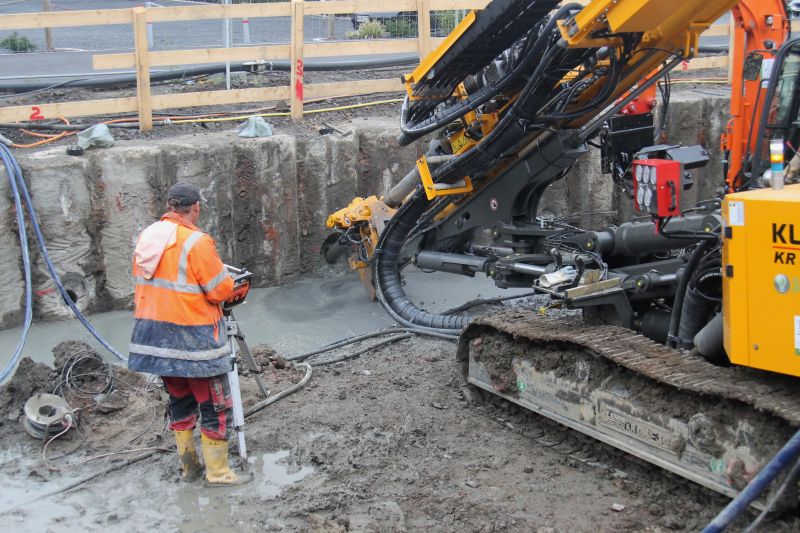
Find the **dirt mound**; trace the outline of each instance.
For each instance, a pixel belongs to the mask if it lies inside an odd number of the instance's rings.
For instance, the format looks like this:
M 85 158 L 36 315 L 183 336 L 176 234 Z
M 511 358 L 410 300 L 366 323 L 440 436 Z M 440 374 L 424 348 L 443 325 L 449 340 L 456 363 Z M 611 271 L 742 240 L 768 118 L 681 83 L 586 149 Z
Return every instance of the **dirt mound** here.
M 12 380 L 0 388 L 0 425 L 18 425 L 26 401 L 38 392 L 52 393 L 62 396 L 72 408 L 80 411 L 79 434 L 71 433 L 52 445 L 56 454 L 63 448 L 70 449 L 71 441 L 82 440 L 84 450 L 106 449 L 126 443 L 131 437 L 130 430 L 139 428 L 143 440 L 161 431 L 161 424 L 156 423 L 163 412 L 163 403 L 159 393 L 160 383 L 149 382 L 144 376 L 108 362 L 87 343 L 75 340 L 60 342 L 52 351 L 55 368 L 42 363 L 37 363 L 28 358 L 22 359 Z
M 61 371 L 66 364 L 68 360 L 78 353 L 93 354 L 93 355 L 98 353 L 89 345 L 82 341 L 72 340 L 68 340 L 59 343 L 51 350 L 54 360 L 54 366 L 56 370 Z
M 276 369 L 285 369 L 288 365 L 288 363 L 278 351 L 268 344 L 263 343 L 255 345 L 251 348 L 251 352 L 255 361 L 262 371 L 272 366 Z M 244 366 L 240 362 L 240 367 Z
M 127 399 L 131 392 L 140 389 L 146 385 L 146 381 L 142 375 L 110 363 L 89 345 L 83 341 L 68 340 L 60 343 L 52 349 L 57 380 L 54 384 L 54 390 L 61 395 L 74 407 L 91 407 L 93 411 L 105 414 L 116 412 L 126 407 Z
M 16 424 L 22 412 L 24 404 L 30 397 L 39 392 L 52 393 L 54 378 L 54 370 L 45 364 L 34 362 L 31 358 L 26 357 L 21 360 L 15 373 L 10 382 L 0 387 L 0 426 L 10 423 Z

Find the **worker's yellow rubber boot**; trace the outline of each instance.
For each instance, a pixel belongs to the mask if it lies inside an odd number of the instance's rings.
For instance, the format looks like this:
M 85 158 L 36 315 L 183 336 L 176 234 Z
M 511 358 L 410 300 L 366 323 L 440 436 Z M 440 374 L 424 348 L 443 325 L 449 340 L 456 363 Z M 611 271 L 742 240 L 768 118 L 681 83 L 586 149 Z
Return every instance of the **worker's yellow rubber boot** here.
M 250 479 L 242 480 L 231 470 L 228 460 L 228 444 L 227 440 L 213 440 L 202 433 L 201 438 L 202 452 L 206 469 L 206 480 L 208 485 L 213 486 L 228 486 L 239 485 L 245 483 Z
M 178 455 L 180 459 L 183 475 L 183 479 L 187 481 L 193 481 L 201 477 L 202 469 L 198 456 L 193 435 L 193 430 L 174 431 Z

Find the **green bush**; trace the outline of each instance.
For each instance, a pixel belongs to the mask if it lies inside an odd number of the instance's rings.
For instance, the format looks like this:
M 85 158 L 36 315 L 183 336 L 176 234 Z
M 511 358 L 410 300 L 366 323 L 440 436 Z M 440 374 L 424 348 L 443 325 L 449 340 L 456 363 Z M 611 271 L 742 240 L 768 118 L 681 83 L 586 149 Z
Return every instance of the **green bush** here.
M 386 27 L 378 21 L 370 21 L 360 24 L 356 31 L 349 32 L 345 35 L 347 39 L 374 39 L 387 37 Z
M 8 50 L 12 52 L 31 52 L 36 50 L 37 46 L 24 36 L 19 36 L 16 31 L 1 41 L 0 42 L 0 48 Z
M 431 24 L 433 32 L 437 35 L 447 35 L 452 32 L 456 25 L 456 12 L 451 10 L 449 11 L 437 11 L 433 13 Z
M 393 18 L 385 21 L 385 27 L 387 32 L 390 37 L 416 37 L 418 34 L 416 21 L 409 20 L 408 18 Z

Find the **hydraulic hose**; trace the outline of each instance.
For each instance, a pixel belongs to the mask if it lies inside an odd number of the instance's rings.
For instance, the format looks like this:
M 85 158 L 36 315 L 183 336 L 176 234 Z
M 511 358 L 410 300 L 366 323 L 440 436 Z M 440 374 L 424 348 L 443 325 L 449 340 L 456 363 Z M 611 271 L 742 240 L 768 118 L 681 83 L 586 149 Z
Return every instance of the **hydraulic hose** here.
M 560 46 L 558 36 L 544 31 L 533 48 L 538 63 L 511 107 L 489 133 L 477 146 L 447 162 L 432 172 L 434 183 L 446 183 L 466 175 L 476 179 L 502 157 L 507 157 L 536 124 L 532 122 L 537 119 L 543 102 L 552 98 L 553 88 L 547 75 L 548 70 L 556 64 L 561 71 L 575 68 L 586 60 L 585 51 L 576 51 Z M 408 299 L 403 289 L 399 266 L 399 256 L 406 240 L 430 206 L 422 188 L 418 187 L 388 222 L 378 241 L 373 261 L 374 277 L 378 299 L 392 318 L 406 327 L 421 327 L 445 334 L 460 330 L 470 322 L 471 317 L 431 313 L 419 308 Z M 625 67 L 624 55 L 619 59 L 612 60 L 613 64 L 599 94 L 606 97 L 612 93 L 616 81 Z M 592 100 L 602 108 L 601 101 Z
M 538 90 L 547 79 L 545 70 L 554 63 L 560 63 L 560 67 L 564 68 L 568 65 L 578 66 L 569 60 L 569 50 L 562 49 L 556 42 L 547 49 L 519 96 L 510 109 L 500 120 L 491 131 L 477 146 L 442 165 L 435 170 L 432 177 L 434 182 L 445 182 L 468 175 L 474 178 L 488 168 L 511 149 L 527 134 L 525 123 L 536 115 L 537 105 Z
M 781 471 L 791 465 L 800 454 L 800 431 L 798 431 L 769 462 L 761 470 L 758 474 L 735 499 L 730 502 L 702 531 L 702 533 L 719 533 L 723 531 L 740 515 L 745 511 L 748 507 L 767 487 L 778 475 Z
M 547 42 L 558 20 L 572 10 L 578 10 L 582 8 L 581 4 L 571 3 L 563 6 L 552 16 L 545 26 L 542 32 L 523 60 L 501 79 L 489 86 L 484 87 L 463 101 L 452 106 L 414 126 L 408 126 L 409 98 L 407 94 L 401 109 L 401 129 L 402 133 L 398 141 L 400 145 L 404 146 L 425 135 L 441 128 L 467 113 L 476 109 L 497 95 L 522 73 L 524 69 L 528 68 L 534 60 L 541 57 L 542 48 Z
M 43 236 L 32 200 L 24 180 L 22 171 L 10 150 L 5 146 L 0 144 L 0 152 L 3 156 L 3 162 L 10 165 L 12 175 L 16 181 L 27 208 L 30 222 L 39 248 L 48 271 L 62 298 L 85 328 L 93 335 L 98 342 L 120 361 L 128 361 L 126 357 L 107 342 L 83 315 L 69 296 L 52 262 Z
M 459 331 L 469 323 L 471 317 L 429 313 L 419 308 L 408 299 L 403 289 L 398 262 L 400 252 L 408 235 L 430 204 L 422 188 L 418 187 L 411 198 L 405 202 L 387 224 L 379 239 L 374 257 L 374 272 L 377 297 L 389 315 L 396 321 L 406 327 L 413 328 L 423 328 L 437 333 L 450 334 Z
M 680 278 L 673 304 L 668 333 L 668 343 L 673 344 L 678 342 L 678 335 L 682 311 L 687 290 L 692 276 L 698 264 L 709 248 L 715 241 L 707 240 L 703 240 L 692 252 Z
M 403 204 L 389 221 L 380 236 L 376 249 L 373 264 L 377 298 L 391 317 L 403 326 L 422 328 L 440 333 L 451 334 L 461 330 L 471 321 L 471 317 L 431 313 L 419 308 L 408 299 L 403 289 L 399 266 L 399 256 L 406 239 L 430 205 L 423 189 L 419 186 L 409 199 Z M 519 130 L 516 126 L 518 118 L 523 118 L 535 103 L 530 99 L 544 78 L 541 73 L 562 53 L 558 46 L 551 46 L 541 60 L 519 97 L 510 110 L 480 144 L 466 153 L 450 160 L 434 171 L 433 178 L 435 182 L 446 181 L 448 177 L 470 175 L 485 168 L 512 143 L 519 142 Z
M 617 60 L 615 52 L 610 52 L 611 64 L 611 70 L 599 94 L 594 97 L 592 101 L 578 109 L 568 112 L 548 114 L 539 117 L 543 120 L 548 121 L 565 121 L 577 119 L 598 108 L 613 92 L 616 87 L 620 77 L 621 71 L 620 62 Z
M 32 286 L 29 250 L 24 218 L 24 213 L 17 184 L 16 173 L 13 163 L 13 157 L 5 146 L 0 143 L 0 154 L 7 173 L 14 200 L 18 231 L 22 253 L 25 288 L 25 305 L 24 322 L 20 338 L 11 358 L 0 374 L 0 383 L 6 380 L 16 367 L 21 356 L 32 322 Z

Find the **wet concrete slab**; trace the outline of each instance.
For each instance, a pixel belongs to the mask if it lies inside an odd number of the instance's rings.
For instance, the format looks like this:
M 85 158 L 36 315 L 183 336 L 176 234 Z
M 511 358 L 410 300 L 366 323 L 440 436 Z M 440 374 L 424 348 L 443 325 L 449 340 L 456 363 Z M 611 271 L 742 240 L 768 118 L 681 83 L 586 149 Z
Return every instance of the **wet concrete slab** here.
M 276 288 L 252 289 L 246 303 L 236 308 L 234 314 L 251 346 L 262 343 L 268 343 L 281 353 L 287 355 L 303 353 L 343 338 L 392 326 L 394 323 L 378 302 L 370 302 L 356 274 L 323 278 L 307 278 Z M 490 280 L 481 276 L 471 278 L 438 273 L 428 274 L 417 271 L 407 273 L 407 293 L 412 300 L 431 311 L 442 311 L 453 308 L 473 299 L 518 294 L 524 290 L 503 290 L 496 288 Z M 52 348 L 63 340 L 83 340 L 105 355 L 111 357 L 76 319 L 36 323 L 32 328 L 23 354 L 37 361 L 52 364 Z M 132 311 L 114 311 L 90 316 L 90 321 L 100 334 L 121 352 L 126 354 L 133 322 Z M 0 366 L 8 360 L 19 338 L 20 328 L 0 331 Z

